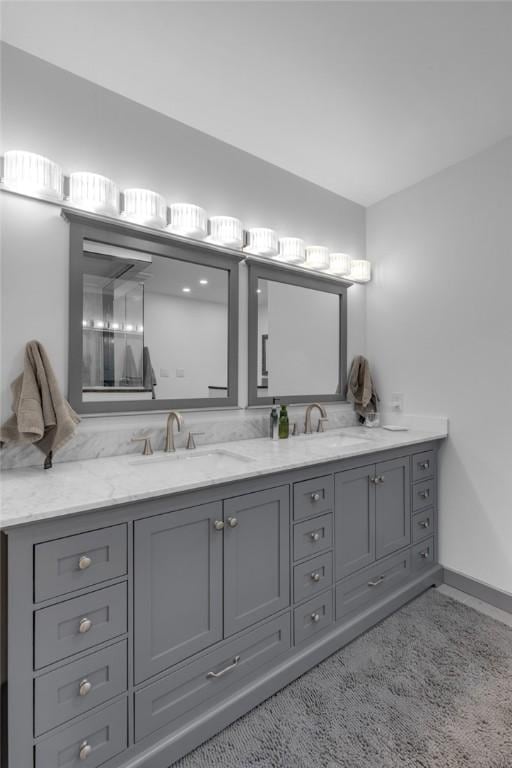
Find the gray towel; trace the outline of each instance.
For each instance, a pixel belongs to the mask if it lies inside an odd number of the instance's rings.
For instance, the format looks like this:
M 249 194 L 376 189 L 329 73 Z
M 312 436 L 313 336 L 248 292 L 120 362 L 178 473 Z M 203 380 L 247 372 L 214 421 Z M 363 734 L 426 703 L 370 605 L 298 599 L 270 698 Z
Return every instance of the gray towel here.
M 151 390 L 152 394 L 152 399 L 156 399 L 154 387 L 157 385 L 157 380 L 152 366 L 150 354 L 148 347 L 146 345 L 143 349 L 143 385 L 145 390 Z
M 354 404 L 354 409 L 362 421 L 368 412 L 374 412 L 378 410 L 378 406 L 379 398 L 374 385 L 371 375 L 368 360 L 362 356 L 356 356 L 352 363 L 348 379 L 347 390 L 347 400 Z
M 55 375 L 43 345 L 37 341 L 31 341 L 26 344 L 23 372 L 11 385 L 13 396 L 12 415 L 0 429 L 0 441 L 5 442 L 29 442 L 38 447 L 45 455 L 44 469 L 51 468 L 53 454 L 71 438 L 80 419 L 61 394 Z
M 125 350 L 124 363 L 121 381 L 122 386 L 132 387 L 141 386 L 141 379 L 136 362 L 134 357 L 133 350 L 130 344 L 127 344 Z

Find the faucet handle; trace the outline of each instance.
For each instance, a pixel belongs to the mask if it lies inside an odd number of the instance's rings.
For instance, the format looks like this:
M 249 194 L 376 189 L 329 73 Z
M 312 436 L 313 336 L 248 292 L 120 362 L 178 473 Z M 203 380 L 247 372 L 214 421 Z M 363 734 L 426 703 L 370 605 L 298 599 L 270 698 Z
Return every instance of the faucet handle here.
M 194 438 L 194 436 L 204 435 L 205 433 L 201 431 L 193 431 L 195 432 L 190 431 L 188 434 L 188 440 L 187 438 L 186 448 L 190 450 L 190 449 L 194 449 L 196 448 L 196 444 Z
M 289 435 L 292 436 L 296 436 L 300 433 L 298 433 L 298 429 L 297 422 L 295 421 L 290 421 L 289 424 Z
M 318 422 L 317 431 L 319 433 L 325 432 L 325 424 L 330 420 L 326 417 L 321 417 Z
M 132 437 L 132 442 L 139 442 L 144 441 L 144 445 L 142 453 L 143 455 L 148 456 L 153 455 L 153 451 L 151 443 L 151 436 L 142 436 L 140 437 Z

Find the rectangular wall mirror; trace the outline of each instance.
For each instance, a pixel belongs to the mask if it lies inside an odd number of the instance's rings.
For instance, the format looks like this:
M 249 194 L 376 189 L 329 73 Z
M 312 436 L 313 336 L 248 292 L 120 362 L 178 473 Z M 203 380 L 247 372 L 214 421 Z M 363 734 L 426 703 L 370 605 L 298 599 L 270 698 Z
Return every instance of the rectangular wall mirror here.
M 97 413 L 233 405 L 237 403 L 238 256 L 224 253 L 202 243 L 194 244 L 173 241 L 164 235 L 137 236 L 137 228 L 127 234 L 128 225 L 93 226 L 77 214 L 67 213 L 71 221 L 70 402 L 79 413 Z
M 249 262 L 249 405 L 270 404 L 275 396 L 288 403 L 310 402 L 314 400 L 331 401 L 345 399 L 346 374 L 346 345 L 347 323 L 346 298 L 347 285 L 319 275 L 309 274 L 258 262 Z

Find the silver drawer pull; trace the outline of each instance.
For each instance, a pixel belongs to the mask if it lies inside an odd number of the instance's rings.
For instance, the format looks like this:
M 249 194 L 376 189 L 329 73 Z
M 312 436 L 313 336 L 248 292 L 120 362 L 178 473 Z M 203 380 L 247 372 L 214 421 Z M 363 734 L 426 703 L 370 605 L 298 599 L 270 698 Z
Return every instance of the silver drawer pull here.
M 310 535 L 311 540 L 315 542 L 318 542 L 320 539 L 320 533 L 316 532 L 312 532 Z
M 311 499 L 312 501 L 317 502 L 319 501 L 321 497 L 320 493 L 316 492 L 315 492 L 311 494 Z
M 85 617 L 80 620 L 79 625 L 79 631 L 82 635 L 86 633 L 91 629 L 92 625 L 92 621 L 88 618 Z
M 234 657 L 234 658 L 232 663 L 219 672 L 208 672 L 206 676 L 208 678 L 212 678 L 216 679 L 220 678 L 227 673 L 233 669 L 237 666 L 239 662 L 241 657 L 238 655 Z
M 424 559 L 428 558 L 430 554 L 430 551 L 428 547 L 426 550 L 419 552 L 419 556 Z
M 429 468 L 430 466 L 430 461 L 428 460 L 425 461 L 420 463 L 419 466 L 421 469 L 425 470 Z
M 82 698 L 83 697 L 87 696 L 92 689 L 92 685 L 87 679 L 83 679 L 79 684 L 79 694 Z
M 311 614 L 311 618 L 314 623 L 318 623 L 319 622 L 321 617 L 320 617 L 319 613 L 315 612 Z
M 235 517 L 228 517 L 227 520 L 229 527 L 234 528 L 238 526 L 238 519 Z
M 214 526 L 215 530 L 220 531 L 221 531 L 224 529 L 225 525 L 223 521 L 221 520 L 215 520 L 214 522 Z
M 375 587 L 380 585 L 384 581 L 385 577 L 386 576 L 382 576 L 377 579 L 378 580 L 373 581 L 369 581 L 368 584 L 369 587 Z
M 317 582 L 319 582 L 321 578 L 320 573 L 318 572 L 313 572 L 312 574 L 311 572 L 311 577 L 312 581 Z
M 88 569 L 91 565 L 92 563 L 92 559 L 87 555 L 83 554 L 79 559 L 78 563 L 78 567 L 80 570 L 84 570 Z
M 85 740 L 81 743 L 79 751 L 79 759 L 82 761 L 86 760 L 92 752 L 92 748 L 90 744 Z
M 424 490 L 419 492 L 419 496 L 423 498 L 423 499 L 427 499 L 430 495 L 430 489 L 424 489 Z
M 430 527 L 430 521 L 428 518 L 427 520 L 421 521 L 419 523 L 420 527 L 426 529 Z

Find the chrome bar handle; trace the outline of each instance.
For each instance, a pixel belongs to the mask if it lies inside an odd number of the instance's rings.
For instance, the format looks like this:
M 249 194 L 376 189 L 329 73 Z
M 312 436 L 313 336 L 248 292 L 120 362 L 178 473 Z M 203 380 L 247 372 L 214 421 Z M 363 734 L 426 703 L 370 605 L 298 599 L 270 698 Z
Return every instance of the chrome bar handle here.
M 234 656 L 233 662 L 222 670 L 218 672 L 208 672 L 206 677 L 210 679 L 212 678 L 216 679 L 220 678 L 233 669 L 237 666 L 240 661 L 240 655 Z
M 382 576 L 377 579 L 377 580 L 368 582 L 368 586 L 373 587 L 380 586 L 378 585 L 382 584 L 385 578 L 385 576 Z

